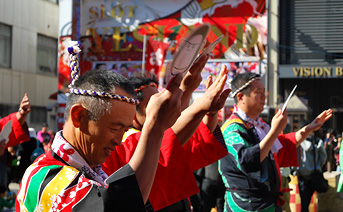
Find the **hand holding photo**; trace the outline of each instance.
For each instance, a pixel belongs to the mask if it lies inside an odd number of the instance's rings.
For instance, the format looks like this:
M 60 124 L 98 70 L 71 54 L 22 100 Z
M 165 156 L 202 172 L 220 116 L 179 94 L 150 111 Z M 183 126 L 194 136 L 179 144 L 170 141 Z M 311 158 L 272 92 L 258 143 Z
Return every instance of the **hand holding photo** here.
M 206 43 L 206 39 L 208 34 L 210 30 L 210 24 L 206 23 L 205 23 L 192 30 L 189 36 L 182 41 L 179 48 L 173 58 L 171 66 L 171 73 L 172 75 L 176 75 L 180 73 L 184 73 L 189 70 L 189 69 L 197 57 L 199 52 L 201 49 Z
M 194 63 L 200 58 L 202 57 L 202 55 L 211 53 L 215 47 L 221 40 L 223 37 L 223 35 L 222 35 L 215 40 L 215 41 L 208 45 L 196 59 Z
M 290 99 L 297 87 L 297 85 L 295 85 L 295 86 L 289 95 L 282 108 L 282 114 L 283 114 L 285 110 Z
M 181 43 L 177 51 L 173 56 L 173 60 L 168 64 L 166 66 L 165 73 L 162 87 L 166 88 L 170 80 L 175 76 L 179 74 L 185 75 L 192 65 L 196 59 L 200 50 L 205 46 L 207 36 L 210 30 L 210 24 L 206 23 L 199 26 L 191 31 L 189 36 L 184 39 Z

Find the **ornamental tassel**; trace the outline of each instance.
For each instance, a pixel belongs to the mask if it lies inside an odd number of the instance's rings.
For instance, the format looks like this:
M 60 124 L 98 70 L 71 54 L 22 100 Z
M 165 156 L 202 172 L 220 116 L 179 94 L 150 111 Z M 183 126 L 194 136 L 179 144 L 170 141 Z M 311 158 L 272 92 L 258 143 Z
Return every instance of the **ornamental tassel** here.
M 70 47 L 68 47 L 68 51 L 70 55 L 69 57 L 70 59 L 71 77 L 71 82 L 68 87 L 71 88 L 73 87 L 76 80 L 78 79 L 79 75 L 79 66 L 78 57 L 78 53 L 81 52 L 80 45 L 81 44 L 77 41 L 69 41 Z
M 70 47 L 68 47 L 68 51 L 70 55 L 71 80 L 71 82 L 68 87 L 69 87 L 69 93 L 80 95 L 98 97 L 106 98 L 110 98 L 126 102 L 137 105 L 139 104 L 139 100 L 137 99 L 132 98 L 112 93 L 101 92 L 90 90 L 86 90 L 74 88 L 75 82 L 79 77 L 79 70 L 78 53 L 81 52 L 80 46 L 79 42 L 75 41 L 70 41 Z

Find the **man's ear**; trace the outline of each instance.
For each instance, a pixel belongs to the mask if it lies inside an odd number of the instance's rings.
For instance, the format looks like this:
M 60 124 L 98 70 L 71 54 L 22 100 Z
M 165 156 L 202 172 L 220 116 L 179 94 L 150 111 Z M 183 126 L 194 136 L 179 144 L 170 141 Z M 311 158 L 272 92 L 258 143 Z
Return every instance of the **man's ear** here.
M 242 92 L 238 92 L 237 95 L 237 101 L 241 101 L 243 98 L 244 94 Z
M 138 115 L 139 116 L 138 112 L 136 110 L 133 121 L 133 126 L 138 129 L 142 129 L 143 127 L 143 126 L 139 121 Z
M 74 127 L 79 128 L 83 119 L 88 116 L 87 110 L 81 105 L 80 104 L 76 104 L 71 107 L 70 113 L 70 117 L 72 122 L 74 126 Z
M 137 120 L 137 111 L 134 116 L 133 122 L 133 126 L 135 126 L 135 123 L 136 125 L 138 121 Z

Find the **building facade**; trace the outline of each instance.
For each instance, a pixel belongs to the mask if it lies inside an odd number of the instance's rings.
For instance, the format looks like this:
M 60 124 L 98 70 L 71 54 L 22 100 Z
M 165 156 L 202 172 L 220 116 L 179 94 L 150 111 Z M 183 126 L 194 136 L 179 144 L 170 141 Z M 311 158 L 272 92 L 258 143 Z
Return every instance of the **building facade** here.
M 17 111 L 21 100 L 25 93 L 28 93 L 31 105 L 31 111 L 27 121 L 30 127 L 40 130 L 42 123 L 49 122 L 49 129 L 55 130 L 56 126 L 56 118 L 55 106 L 56 100 L 50 97 L 51 94 L 56 93 L 58 81 L 57 74 L 57 64 L 59 24 L 59 11 L 58 0 L 20 0 L 14 1 L 0 0 L 0 100 L 0 116 L 5 116 L 13 112 Z
M 343 91 L 341 88 L 343 81 L 343 25 L 342 19 L 343 5 L 343 1 L 335 0 L 306 0 L 308 1 L 297 0 L 281 1 L 279 3 L 279 68 L 279 97 L 281 102 L 287 97 L 292 88 L 297 84 L 298 86 L 295 93 L 308 107 L 309 120 L 311 120 L 318 114 L 325 109 L 332 108 L 334 112 L 333 117 L 324 127 L 336 130 L 336 133 L 341 133 L 343 129 Z M 295 123 L 300 122 L 302 117 L 297 117 Z
M 260 73 L 264 78 L 267 56 L 266 50 L 267 42 L 267 19 L 266 0 L 241 1 L 231 0 L 224 1 L 208 0 L 195 0 L 165 1 L 149 0 L 142 1 L 120 0 L 87 0 L 81 1 L 73 0 L 73 37 L 79 38 L 82 48 L 82 52 L 79 56 L 81 74 L 85 71 L 96 69 L 107 69 L 128 76 L 133 76 L 142 74 L 155 75 L 158 80 L 160 89 L 167 85 L 169 64 L 180 49 L 181 44 L 192 31 L 204 24 L 208 24 L 210 29 L 206 34 L 206 42 L 200 45 L 196 44 L 193 48 L 199 46 L 197 53 L 219 39 L 212 52 L 211 58 L 206 65 L 201 74 L 203 79 L 198 88 L 194 93 L 194 97 L 202 95 L 205 90 L 205 84 L 207 76 L 211 75 L 215 78 L 219 73 L 222 65 L 226 65 L 229 70 L 227 84 L 229 85 L 235 75 L 242 72 L 249 72 Z M 223 120 L 231 114 L 233 106 L 233 99 L 229 97 L 222 114 L 221 119 Z M 60 74 L 59 90 L 66 90 L 67 84 L 63 84 L 70 75 L 68 72 L 64 72 L 66 80 L 62 80 L 63 73 Z M 194 55 L 183 61 L 183 63 L 192 63 L 196 59 Z M 62 117 L 63 113 L 58 113 L 58 120 L 63 121 Z M 67 38 L 64 37 L 61 43 L 64 44 Z M 64 103 L 61 100 L 61 111 Z M 63 124 L 59 122 L 59 127 Z

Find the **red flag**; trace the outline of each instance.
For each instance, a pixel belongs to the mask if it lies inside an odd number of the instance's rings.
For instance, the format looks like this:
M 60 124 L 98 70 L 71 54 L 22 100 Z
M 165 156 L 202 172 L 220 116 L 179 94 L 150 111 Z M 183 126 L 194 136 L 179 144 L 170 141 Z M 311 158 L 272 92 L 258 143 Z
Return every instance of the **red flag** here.
M 159 41 L 154 40 L 150 38 L 147 43 L 146 54 L 146 58 L 145 68 L 148 72 L 156 74 L 157 77 L 163 65 L 164 60 L 166 55 L 167 50 L 168 50 L 169 45 L 170 44 Z

